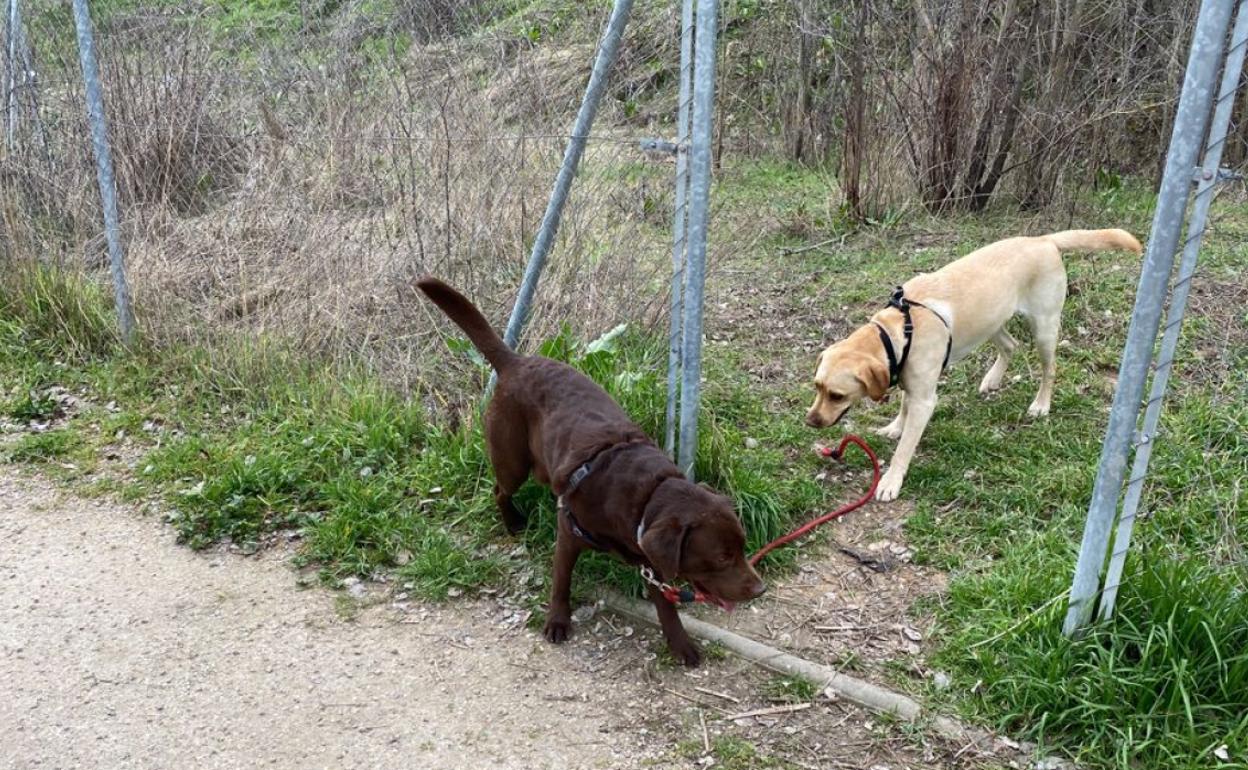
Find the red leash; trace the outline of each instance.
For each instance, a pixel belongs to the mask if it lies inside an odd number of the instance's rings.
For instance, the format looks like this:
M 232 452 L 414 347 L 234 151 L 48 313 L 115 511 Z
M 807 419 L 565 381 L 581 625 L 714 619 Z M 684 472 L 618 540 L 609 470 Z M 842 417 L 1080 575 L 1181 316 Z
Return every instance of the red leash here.
M 827 522 L 845 515 L 861 507 L 872 500 L 881 477 L 879 459 L 868 444 L 856 435 L 846 434 L 836 449 L 822 447 L 818 450 L 821 455 L 842 461 L 845 450 L 850 443 L 856 444 L 869 456 L 873 467 L 873 480 L 867 492 L 858 499 L 808 522 L 796 529 L 766 544 L 750 558 L 750 564 L 755 565 L 768 553 L 778 547 L 797 540 Z M 658 580 L 651 570 L 643 568 L 642 573 L 643 579 L 659 588 L 665 597 L 673 603 L 702 602 L 721 604 L 719 600 L 700 591 L 678 588 Z
M 778 538 L 765 545 L 750 558 L 750 564 L 755 565 L 765 555 L 772 550 L 802 537 L 827 522 L 849 513 L 863 506 L 873 498 L 881 476 L 879 460 L 868 444 L 856 435 L 849 434 L 843 437 L 837 449 L 823 447 L 818 451 L 825 456 L 841 461 L 848 444 L 853 443 L 860 447 L 870 458 L 873 468 L 873 479 L 869 489 L 861 498 L 825 514 Z

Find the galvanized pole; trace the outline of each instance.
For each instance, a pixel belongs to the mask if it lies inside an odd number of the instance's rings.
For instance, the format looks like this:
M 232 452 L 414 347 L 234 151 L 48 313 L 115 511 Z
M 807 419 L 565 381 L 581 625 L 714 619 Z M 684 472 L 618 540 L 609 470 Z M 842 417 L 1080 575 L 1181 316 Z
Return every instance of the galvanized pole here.
M 688 151 L 692 97 L 694 29 L 694 0 L 682 0 L 681 49 L 678 111 L 675 197 L 673 225 L 672 270 L 670 293 L 669 366 L 665 432 L 665 448 L 669 456 L 675 459 L 677 411 L 682 347 L 684 272 L 689 183 L 688 166 Z
M 22 29 L 20 6 L 20 0 L 9 0 L 7 62 L 8 87 L 7 110 L 7 145 L 11 152 L 14 146 L 18 116 L 17 93 L 18 84 L 17 79 L 17 73 L 20 66 Z
M 1125 470 L 1160 322 L 1166 291 L 1183 222 L 1193 170 L 1210 113 L 1215 81 L 1223 57 L 1232 4 L 1226 0 L 1204 0 L 1197 20 L 1157 205 L 1141 272 L 1132 319 L 1130 325 L 1073 582 L 1063 632 L 1072 636 L 1091 620 Z
M 593 123 L 610 70 L 617 57 L 619 45 L 633 5 L 633 0 L 615 0 L 613 8 L 593 66 L 589 82 L 546 209 L 522 281 L 504 336 L 506 343 L 515 349 L 530 310 L 533 296 L 547 257 L 558 231 L 563 208 Z M 492 390 L 497 375 L 492 374 L 487 392 Z
M 106 119 L 87 0 L 73 0 L 73 4 L 81 63 L 84 79 L 88 114 L 97 166 L 97 177 L 103 208 L 105 230 L 120 330 L 123 341 L 128 344 L 132 341 L 134 321 L 126 277 L 121 243 L 115 183 L 105 120 Z
M 692 131 L 689 151 L 690 197 L 688 220 L 688 244 L 684 288 L 681 402 L 678 465 L 692 481 L 698 442 L 698 415 L 700 395 L 703 301 L 708 228 L 715 76 L 718 0 L 698 0 L 695 32 Z
M 1098 615 L 1103 621 L 1112 617 L 1126 557 L 1157 432 L 1157 428 L 1179 338 L 1189 292 L 1196 269 L 1201 241 L 1204 233 L 1225 142 L 1248 43 L 1248 0 L 1240 1 L 1209 134 L 1194 203 L 1190 216 L 1178 277 L 1173 288 L 1147 407 L 1136 450 L 1110 559 Z

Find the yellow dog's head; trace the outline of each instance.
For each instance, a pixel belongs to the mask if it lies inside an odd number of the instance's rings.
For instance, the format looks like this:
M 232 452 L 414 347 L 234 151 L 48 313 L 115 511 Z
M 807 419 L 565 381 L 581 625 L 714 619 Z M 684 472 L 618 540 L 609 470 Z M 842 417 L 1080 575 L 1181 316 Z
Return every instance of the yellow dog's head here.
M 820 354 L 814 379 L 815 399 L 806 416 L 806 423 L 812 427 L 829 427 L 840 421 L 852 405 L 865 397 L 878 401 L 883 399 L 890 385 L 890 378 L 887 362 L 883 360 L 879 339 L 873 326 L 868 325 L 857 330 L 847 338 L 828 347 Z

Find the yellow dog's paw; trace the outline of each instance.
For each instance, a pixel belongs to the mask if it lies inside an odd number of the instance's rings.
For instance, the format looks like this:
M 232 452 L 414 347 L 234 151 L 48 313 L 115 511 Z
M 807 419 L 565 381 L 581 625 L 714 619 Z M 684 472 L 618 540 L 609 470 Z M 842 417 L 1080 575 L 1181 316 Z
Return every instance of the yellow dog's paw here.
M 884 502 L 889 502 L 898 498 L 903 479 L 902 475 L 894 474 L 891 470 L 882 477 L 877 489 L 875 497 L 877 501 Z

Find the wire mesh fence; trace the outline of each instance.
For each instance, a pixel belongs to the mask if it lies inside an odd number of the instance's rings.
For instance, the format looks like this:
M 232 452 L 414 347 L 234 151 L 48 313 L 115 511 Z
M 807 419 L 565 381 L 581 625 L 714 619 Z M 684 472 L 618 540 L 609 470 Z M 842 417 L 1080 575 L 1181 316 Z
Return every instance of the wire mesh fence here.
M 183 340 L 235 332 L 279 336 L 307 351 L 362 359 L 405 388 L 421 384 L 423 368 L 448 359 L 411 279 L 428 270 L 464 288 L 501 327 L 518 286 L 610 6 L 543 2 L 520 14 L 516 4 L 450 0 L 331 3 L 145 3 L 111 0 L 93 6 L 122 220 L 140 325 L 149 338 Z M 886 3 L 764 2 L 724 2 L 713 154 L 715 180 L 731 184 L 785 158 L 825 168 L 827 211 L 797 212 L 794 223 L 822 236 L 837 219 L 899 219 L 907 209 L 959 206 L 978 185 L 948 175 L 961 168 L 991 175 L 997 155 L 1009 154 L 994 194 L 1035 202 L 1068 182 L 1070 169 L 1140 170 L 1132 149 L 1162 133 L 1177 65 L 1164 65 L 1194 15 L 1194 1 L 1151 10 L 1120 3 L 1084 20 L 1076 9 L 1008 4 L 994 11 L 944 1 L 919 7 Z M 526 338 L 548 337 L 564 320 L 586 335 L 625 321 L 660 328 L 668 309 L 673 158 L 639 149 L 640 137 L 674 138 L 680 55 L 680 3 L 641 3 L 633 16 L 575 183 Z M 75 266 L 104 267 L 106 252 L 72 18 L 67 3 L 13 0 L 22 23 L 6 42 L 6 126 L 14 129 L 0 166 L 4 250 Z M 708 270 L 713 274 L 731 254 L 754 251 L 763 236 L 758 221 L 724 215 L 713 197 Z M 1242 156 L 1242 131 L 1228 150 Z
M 195 340 L 230 331 L 278 335 L 307 350 L 362 358 L 400 386 L 414 387 L 444 348 L 412 286 L 416 276 L 430 271 L 465 289 L 501 326 L 524 266 L 592 59 L 593 47 L 543 51 L 486 35 L 415 46 L 410 35 L 377 34 L 377 46 L 340 31 L 286 30 L 278 36 L 260 19 L 231 28 L 229 18 L 173 9 L 162 15 L 97 10 L 97 38 L 132 283 L 144 333 L 156 339 Z M 541 339 L 565 321 L 586 335 L 624 321 L 652 325 L 665 312 L 672 184 L 671 158 L 644 154 L 636 140 L 661 124 L 654 116 L 634 121 L 627 113 L 628 79 L 614 81 L 598 131 L 590 137 L 526 339 Z M 39 81 L 18 82 L 14 140 L 4 161 L 6 249 L 71 264 L 104 265 L 104 238 L 72 28 L 58 6 L 28 11 L 27 28 Z M 580 23 L 602 24 L 597 13 Z

